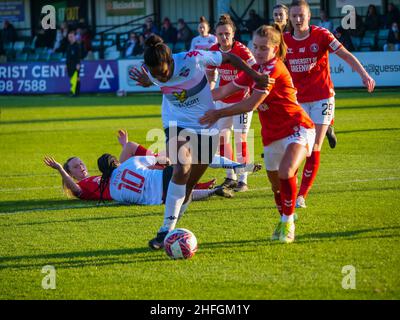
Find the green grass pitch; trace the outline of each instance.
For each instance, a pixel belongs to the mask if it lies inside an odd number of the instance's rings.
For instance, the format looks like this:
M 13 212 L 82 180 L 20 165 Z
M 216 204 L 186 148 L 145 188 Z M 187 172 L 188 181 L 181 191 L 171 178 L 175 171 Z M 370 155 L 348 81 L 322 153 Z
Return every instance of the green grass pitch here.
M 235 195 L 233 199 L 214 199 L 192 203 L 178 226 L 190 229 L 198 238 L 199 250 L 192 260 L 171 261 L 163 251 L 153 252 L 147 248 L 147 241 L 154 236 L 162 221 L 163 206 L 124 206 L 114 205 L 97 207 L 95 203 L 68 199 L 62 194 L 59 174 L 44 165 L 41 159 L 47 154 L 55 156 L 60 162 L 73 155 L 79 156 L 87 163 L 90 173 L 97 174 L 96 158 L 104 152 L 119 154 L 115 130 L 126 127 L 132 140 L 148 145 L 145 138 L 149 128 L 161 128 L 160 95 L 133 95 L 121 98 L 101 95 L 85 96 L 76 99 L 59 96 L 0 97 L 0 151 L 0 299 L 400 299 L 400 206 L 399 202 L 400 180 L 400 95 L 398 90 L 379 90 L 371 95 L 363 91 L 338 91 L 335 128 L 338 136 L 338 146 L 332 151 L 326 142 L 322 151 L 320 172 L 307 201 L 308 209 L 298 210 L 299 220 L 296 224 L 296 242 L 288 246 L 268 240 L 278 217 L 264 170 L 249 177 L 250 192 Z M 51 265 L 56 268 L 56 290 L 42 289 L 42 266 Z M 343 266 L 354 265 L 356 289 L 342 289 Z M 255 114 L 252 127 L 255 131 L 255 160 L 261 162 L 260 124 Z M 222 183 L 225 171 L 208 169 L 204 178 L 216 177 Z

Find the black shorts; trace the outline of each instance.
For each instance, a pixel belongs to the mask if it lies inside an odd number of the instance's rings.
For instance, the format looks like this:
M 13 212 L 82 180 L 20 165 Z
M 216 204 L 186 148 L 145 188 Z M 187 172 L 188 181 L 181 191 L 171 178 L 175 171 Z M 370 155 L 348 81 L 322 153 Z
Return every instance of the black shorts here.
M 163 182 L 163 193 L 162 198 L 164 204 L 165 202 L 166 196 L 168 191 L 168 187 L 173 174 L 173 168 L 172 166 L 168 166 L 163 169 L 163 174 L 162 178 Z
M 166 137 L 167 149 L 168 147 L 168 143 L 171 139 L 177 135 L 181 135 L 190 145 L 190 148 L 192 152 L 192 158 L 193 164 L 210 164 L 212 161 L 217 150 L 219 143 L 219 134 L 209 135 L 199 134 L 192 130 L 179 127 L 170 127 L 164 129 Z M 169 151 L 169 156 L 171 160 L 171 153 L 176 153 L 176 149 L 175 151 Z M 180 133 L 184 130 L 187 130 L 183 133 Z M 189 131 L 190 134 L 186 135 Z

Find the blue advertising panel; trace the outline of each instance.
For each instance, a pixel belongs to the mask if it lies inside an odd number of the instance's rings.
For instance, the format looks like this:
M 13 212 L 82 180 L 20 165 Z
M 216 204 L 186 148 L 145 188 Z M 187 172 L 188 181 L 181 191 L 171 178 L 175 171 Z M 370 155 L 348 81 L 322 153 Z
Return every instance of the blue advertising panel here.
M 11 22 L 20 22 L 25 20 L 24 1 L 22 0 L 15 0 L 11 1 L 7 0 L 0 0 L 0 22 L 7 20 Z
M 25 63 L 7 63 L 0 65 L 0 94 L 37 94 L 60 93 L 68 93 L 70 89 L 70 85 L 65 63 L 61 62 L 27 62 Z M 96 92 L 100 93 L 115 92 L 118 90 L 118 66 L 117 61 L 84 61 L 80 70 L 81 92 L 83 93 Z

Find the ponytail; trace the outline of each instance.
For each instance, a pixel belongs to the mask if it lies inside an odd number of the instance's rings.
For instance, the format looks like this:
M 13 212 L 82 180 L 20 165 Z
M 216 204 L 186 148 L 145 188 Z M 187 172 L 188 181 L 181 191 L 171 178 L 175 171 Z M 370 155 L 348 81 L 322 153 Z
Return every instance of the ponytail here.
M 103 202 L 103 194 L 106 188 L 109 183 L 111 176 L 113 172 L 119 165 L 120 164 L 116 157 L 111 155 L 112 154 L 103 154 L 102 156 L 98 158 L 98 167 L 102 174 L 99 187 L 100 191 L 100 196 L 99 203 Z
M 234 33 L 236 31 L 236 27 L 229 14 L 222 14 L 219 18 L 219 20 L 217 24 L 216 23 L 216 28 L 220 26 L 229 25 L 230 25 Z
M 164 42 L 162 38 L 154 34 L 145 40 L 144 61 L 147 66 L 152 67 L 158 66 L 162 63 L 166 63 L 168 64 L 172 63 L 172 54 L 171 50 Z

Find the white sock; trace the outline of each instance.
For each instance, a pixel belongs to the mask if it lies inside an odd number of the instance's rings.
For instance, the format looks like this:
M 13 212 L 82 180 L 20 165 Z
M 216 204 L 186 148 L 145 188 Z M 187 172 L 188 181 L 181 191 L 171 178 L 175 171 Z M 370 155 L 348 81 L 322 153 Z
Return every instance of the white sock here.
M 234 180 L 237 180 L 237 176 L 234 171 L 233 169 L 228 169 L 227 168 L 226 173 L 227 178 Z
M 192 195 L 192 200 L 195 201 L 201 200 L 209 197 L 215 193 L 215 189 L 194 189 Z
M 244 173 L 241 173 L 238 180 L 239 182 L 243 182 L 243 183 L 247 184 L 247 180 L 248 174 L 247 172 L 242 172 Z
M 227 168 L 232 169 L 239 165 L 240 165 L 240 163 L 219 155 L 215 155 L 213 158 L 211 165 L 210 163 L 209 166 L 211 168 Z
M 294 222 L 294 214 L 292 214 L 289 216 L 288 216 L 284 214 L 283 214 L 281 218 L 281 221 L 285 223 L 288 222 Z
M 164 221 L 163 225 L 160 229 L 160 232 L 169 231 L 174 230 L 179 214 L 180 210 L 184 201 L 186 194 L 186 185 L 180 185 L 173 183 L 171 180 L 168 187 L 167 197 L 165 202 Z
M 187 209 L 192 200 L 192 196 L 186 203 L 182 204 L 178 217 L 178 221 L 179 221 Z

